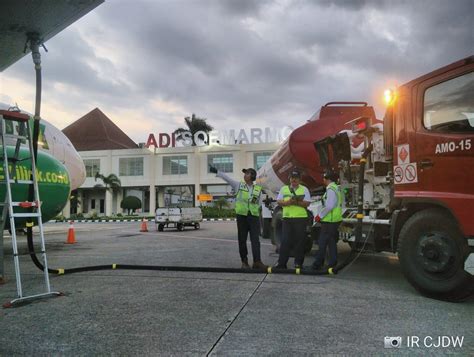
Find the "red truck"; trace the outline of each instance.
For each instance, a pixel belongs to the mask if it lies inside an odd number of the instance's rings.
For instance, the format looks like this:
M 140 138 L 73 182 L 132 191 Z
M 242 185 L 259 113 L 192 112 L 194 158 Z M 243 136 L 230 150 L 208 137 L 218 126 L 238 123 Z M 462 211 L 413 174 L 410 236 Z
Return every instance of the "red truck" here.
M 390 102 L 382 123 L 376 120 L 372 109 L 364 104 L 357 106 L 329 103 L 307 123 L 294 131 L 283 145 L 259 171 L 260 181 L 268 190 L 274 190 L 286 180 L 287 172 L 295 167 L 305 170 L 304 183 L 314 192 L 322 187 L 322 171 L 328 167 L 340 172 L 340 184 L 344 194 L 344 218 L 340 228 L 340 238 L 350 244 L 353 249 L 397 252 L 403 274 L 416 289 L 426 296 L 449 301 L 459 301 L 474 294 L 474 278 L 466 263 L 474 257 L 474 55 L 412 80 L 398 88 Z M 278 221 L 281 216 L 278 208 L 273 213 L 274 241 L 278 242 Z

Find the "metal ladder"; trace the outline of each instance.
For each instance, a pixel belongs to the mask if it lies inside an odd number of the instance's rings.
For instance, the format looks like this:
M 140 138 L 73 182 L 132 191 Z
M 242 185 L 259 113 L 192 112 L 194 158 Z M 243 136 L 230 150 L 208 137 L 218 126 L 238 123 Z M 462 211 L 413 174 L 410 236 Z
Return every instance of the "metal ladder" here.
M 0 134 L 1 158 L 3 162 L 3 178 L 0 183 L 5 185 L 5 199 L 3 203 L 0 202 L 0 209 L 2 210 L 0 226 L 2 237 L 5 227 L 7 213 L 9 217 L 11 234 L 16 281 L 18 298 L 5 305 L 15 305 L 29 300 L 52 296 L 60 295 L 60 293 L 51 291 L 45 247 L 45 243 L 40 200 L 33 146 L 32 134 L 28 115 L 19 112 L 0 110 Z M 33 227 L 33 219 L 37 219 L 38 228 L 41 240 L 41 252 L 44 276 L 45 292 L 33 295 L 25 296 L 22 289 L 21 274 L 16 233 L 17 219 L 30 219 L 26 224 L 27 227 Z M 19 185 L 26 185 L 30 191 L 33 186 L 34 198 L 32 202 L 25 201 L 19 202 L 13 200 L 12 193 L 12 184 Z M 31 172 L 30 179 L 26 180 L 22 180 L 18 179 L 17 163 L 26 162 L 31 164 Z M 14 139 L 9 142 L 15 142 L 13 155 L 8 156 L 7 143 L 6 139 Z M 28 151 L 27 157 L 20 158 L 20 150 L 22 143 L 27 143 Z M 32 212 L 22 213 L 16 212 L 15 207 L 19 207 L 25 209 L 31 209 Z M 7 123 L 10 127 L 8 131 L 12 133 L 7 133 Z M 15 132 L 15 126 L 17 126 L 17 135 Z

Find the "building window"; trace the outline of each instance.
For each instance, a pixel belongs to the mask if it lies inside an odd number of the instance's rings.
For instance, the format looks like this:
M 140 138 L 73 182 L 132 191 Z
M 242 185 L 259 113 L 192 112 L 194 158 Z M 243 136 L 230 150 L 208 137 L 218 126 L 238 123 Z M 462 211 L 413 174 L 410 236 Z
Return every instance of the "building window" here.
M 165 186 L 159 189 L 163 191 L 164 202 L 164 207 L 194 207 L 194 185 L 187 185 L 185 186 Z
M 169 157 L 163 157 L 163 175 L 183 175 L 188 173 L 188 165 L 187 156 L 171 156 Z
M 424 96 L 424 112 L 423 121 L 426 129 L 441 132 L 474 132 L 474 103 L 472 96 L 474 89 L 474 71 L 470 73 L 451 79 L 433 86 L 427 89 Z
M 86 171 L 86 177 L 95 177 L 96 174 L 100 172 L 100 159 L 85 159 L 84 162 L 85 167 Z
M 143 176 L 143 157 L 139 157 L 137 158 L 120 158 L 119 161 L 119 175 L 122 176 Z
M 231 154 L 212 154 L 208 155 L 208 173 L 210 173 L 209 169 L 209 165 L 211 165 L 218 169 L 220 171 L 228 173 L 232 173 L 233 171 L 233 155 Z
M 259 170 L 266 162 L 271 156 L 274 153 L 272 152 L 260 152 L 258 153 L 254 153 L 254 168 L 257 170 Z

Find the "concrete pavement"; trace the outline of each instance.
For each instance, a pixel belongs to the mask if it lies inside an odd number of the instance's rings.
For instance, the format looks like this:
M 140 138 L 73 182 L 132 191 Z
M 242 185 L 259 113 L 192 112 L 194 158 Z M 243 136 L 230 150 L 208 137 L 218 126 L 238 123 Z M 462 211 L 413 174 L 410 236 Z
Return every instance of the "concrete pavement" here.
M 362 256 L 346 270 L 334 277 L 252 274 L 223 274 L 121 270 L 94 271 L 61 276 L 51 276 L 51 283 L 54 289 L 64 292 L 65 296 L 36 302 L 17 308 L 0 310 L 0 355 L 6 355 L 156 355 L 301 355 L 330 354 L 360 355 L 393 353 L 407 355 L 416 353 L 473 355 L 474 351 L 474 333 L 472 329 L 474 302 L 455 304 L 428 299 L 419 295 L 402 277 L 396 256 L 386 254 Z M 139 233 L 139 225 L 130 223 L 76 225 L 76 245 L 65 245 L 67 225 L 48 227 L 47 248 L 50 267 L 72 268 L 80 266 L 106 264 L 132 264 L 233 267 L 239 266 L 235 222 L 210 222 L 203 224 L 201 230 L 174 231 Z M 463 346 L 446 348 L 406 348 L 406 336 L 435 337 L 444 336 L 463 336 Z M 24 289 L 33 293 L 42 287 L 41 276 L 26 254 L 25 241 L 20 239 Z M 4 302 L 16 296 L 16 289 L 10 255 L 6 247 L 7 284 L 0 286 L 0 301 Z M 269 241 L 262 240 L 262 255 L 265 263 L 272 264 L 277 258 Z M 402 336 L 404 345 L 399 349 L 384 349 L 384 336 Z

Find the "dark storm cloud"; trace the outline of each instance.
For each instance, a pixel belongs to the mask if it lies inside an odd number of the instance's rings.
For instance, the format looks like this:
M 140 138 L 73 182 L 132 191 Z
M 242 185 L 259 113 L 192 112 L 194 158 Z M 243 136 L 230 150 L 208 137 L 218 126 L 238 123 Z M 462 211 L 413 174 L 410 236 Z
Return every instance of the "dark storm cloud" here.
M 337 46 L 338 42 L 333 36 L 326 46 L 328 59 L 333 60 L 337 57 L 349 65 L 360 67 L 364 65 L 373 69 L 376 74 L 382 75 L 389 72 L 403 74 L 405 78 L 421 74 L 426 71 L 449 63 L 473 53 L 474 49 L 474 28 L 472 24 L 472 19 L 474 15 L 474 0 L 465 0 L 445 1 L 441 0 L 391 1 L 368 0 L 352 1 L 341 1 L 336 0 L 322 3 L 327 8 L 333 9 L 340 15 L 342 11 L 349 15 L 344 17 L 350 21 L 349 26 L 343 21 L 338 21 L 338 28 L 339 38 L 343 38 L 346 46 Z M 394 34 L 407 43 L 403 48 L 397 47 L 395 43 L 379 36 L 383 28 L 376 26 L 366 29 L 364 25 L 370 17 L 373 9 L 384 15 L 384 21 L 381 25 L 389 23 L 395 19 L 401 20 L 397 26 L 392 26 L 396 30 Z M 314 7 L 315 2 L 308 2 Z
M 263 109 L 258 107 L 269 106 L 282 97 L 282 87 L 286 91 L 293 86 L 309 82 L 313 69 L 306 59 L 298 57 L 282 48 L 276 48 L 271 44 L 240 24 L 242 18 L 238 17 L 225 18 L 215 13 L 212 7 L 196 7 L 185 11 L 176 4 L 167 3 L 162 7 L 155 9 L 132 9 L 126 12 L 127 22 L 131 24 L 123 36 L 132 53 L 140 54 L 136 57 L 131 56 L 130 61 L 137 64 L 129 72 L 135 82 L 142 84 L 143 93 L 156 94 L 171 100 L 186 101 L 190 106 L 198 105 L 204 101 L 229 108 L 235 114 L 242 113 L 253 115 Z M 124 22 L 123 11 L 120 11 L 107 22 L 109 27 L 115 28 Z M 253 9 L 252 15 L 260 11 Z M 138 65 L 146 61 L 147 66 Z M 137 22 L 141 26 L 135 29 Z
M 60 82 L 76 90 L 63 94 L 64 102 L 76 108 L 81 104 L 89 112 L 91 104 L 117 109 L 129 109 L 136 105 L 143 106 L 142 110 L 153 117 L 153 109 L 146 104 L 156 99 L 176 105 L 183 111 L 207 117 L 212 125 L 221 128 L 232 125 L 238 128 L 260 123 L 275 126 L 306 120 L 325 102 L 339 100 L 372 100 L 379 85 L 387 79 L 394 78 L 401 84 L 436 68 L 472 54 L 474 41 L 473 34 L 474 0 L 416 0 L 386 1 L 372 0 L 296 1 L 218 0 L 186 1 L 182 0 L 140 1 L 107 1 L 78 23 L 50 41 L 45 68 L 49 78 L 45 85 L 51 91 Z M 21 60 L 14 70 L 14 74 L 31 82 L 31 62 Z
M 97 57 L 94 51 L 74 28 L 59 34 L 51 44 L 47 44 L 48 52 L 42 51 L 43 90 L 47 93 L 54 92 L 54 88 L 58 86 L 73 90 L 63 94 L 61 101 L 73 108 L 81 102 L 91 102 L 92 100 L 112 103 L 129 92 L 130 88 L 114 76 L 114 66 L 108 59 Z M 35 77 L 31 56 L 26 56 L 18 66 L 12 67 L 12 73 L 15 77 L 20 78 L 28 82 L 34 83 Z M 109 68 L 112 76 L 105 76 L 95 68 Z M 74 91 L 81 92 L 75 95 Z
M 223 11 L 225 15 L 246 16 L 258 16 L 264 7 L 271 3 L 271 0 L 262 0 L 258 1 L 252 0 L 241 0 L 237 1 L 233 0 L 224 0 L 220 1 L 214 2 L 215 5 Z

